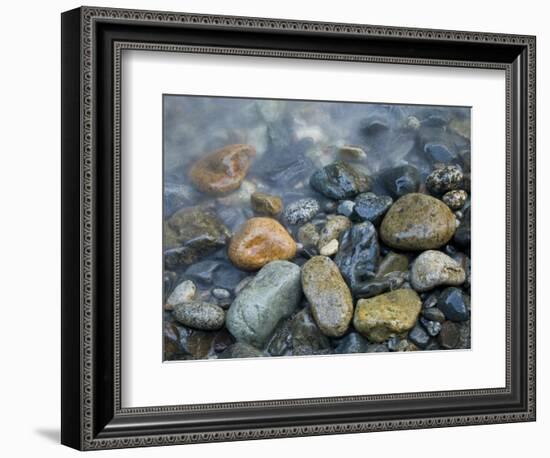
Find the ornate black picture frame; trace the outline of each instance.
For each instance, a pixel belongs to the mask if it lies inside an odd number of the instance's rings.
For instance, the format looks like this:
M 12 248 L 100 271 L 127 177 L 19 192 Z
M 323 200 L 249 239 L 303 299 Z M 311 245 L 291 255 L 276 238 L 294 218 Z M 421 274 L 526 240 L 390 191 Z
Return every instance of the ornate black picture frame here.
M 62 444 L 82 450 L 392 430 L 527 421 L 535 421 L 535 37 L 527 36 L 267 19 L 82 7 L 62 14 Z M 506 217 L 506 384 L 504 388 L 328 398 L 133 408 L 121 407 L 120 320 L 120 90 L 120 56 L 123 49 L 259 56 L 498 69 L 506 71 L 506 175 L 507 212 Z

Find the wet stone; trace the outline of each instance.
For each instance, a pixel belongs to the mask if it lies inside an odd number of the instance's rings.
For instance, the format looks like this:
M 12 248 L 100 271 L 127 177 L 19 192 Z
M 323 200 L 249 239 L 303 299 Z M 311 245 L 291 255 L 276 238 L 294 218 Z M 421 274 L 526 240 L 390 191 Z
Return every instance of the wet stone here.
M 350 145 L 343 145 L 338 151 L 339 155 L 343 160 L 354 161 L 362 161 L 366 160 L 367 156 L 366 152 L 362 148 L 358 146 Z
M 174 306 L 178 304 L 192 300 L 195 295 L 196 291 L 196 287 L 194 283 L 190 280 L 186 280 L 177 285 L 172 292 L 166 301 L 165 310 L 173 310 Z
M 429 344 L 430 337 L 423 327 L 417 325 L 408 333 L 408 339 L 413 343 L 420 348 L 424 348 Z
M 433 171 L 426 179 L 426 186 L 431 193 L 438 195 L 445 193 L 449 191 L 459 189 L 462 185 L 463 177 L 463 173 L 460 167 L 455 165 L 448 165 Z
M 281 198 L 277 196 L 259 192 L 254 192 L 250 197 L 252 209 L 257 213 L 262 215 L 273 216 L 279 215 L 283 209 L 283 204 Z
M 383 344 L 378 344 L 374 343 L 376 344 L 369 344 L 367 349 L 366 352 L 367 353 L 373 353 L 388 352 L 389 350 L 387 346 Z
M 426 291 L 441 285 L 460 285 L 464 283 L 465 279 L 465 271 L 457 262 L 442 252 L 433 250 L 428 250 L 419 255 L 415 260 L 411 268 L 411 283 L 414 289 L 421 292 Z
M 438 335 L 441 329 L 441 323 L 437 321 L 431 321 L 423 317 L 422 316 L 419 320 L 423 327 L 430 336 L 434 337 Z
M 471 238 L 471 225 L 470 206 L 464 211 L 464 215 L 459 226 L 458 227 L 454 236 L 454 240 L 457 244 L 468 247 L 470 246 Z
M 311 187 L 320 193 L 332 199 L 339 200 L 354 197 L 358 194 L 369 191 L 371 186 L 371 181 L 369 177 L 359 172 L 351 165 L 342 161 L 337 161 L 317 171 L 311 176 L 310 181 Z
M 438 342 L 442 349 L 454 349 L 458 347 L 460 343 L 460 331 L 458 326 L 456 323 L 449 321 L 445 321 L 442 325 L 441 330 L 438 336 Z
M 406 194 L 418 192 L 420 184 L 420 175 L 417 169 L 410 165 L 402 165 L 386 170 L 381 173 L 380 178 L 385 188 L 392 197 L 396 199 Z
M 362 353 L 366 353 L 369 345 L 368 342 L 364 337 L 359 334 L 355 332 L 351 332 L 340 339 L 339 339 L 337 344 L 335 348 L 335 353 L 339 354 Z
M 215 330 L 219 329 L 223 326 L 225 318 L 225 313 L 222 308 L 215 304 L 199 301 L 192 301 L 176 305 L 174 308 L 173 314 L 176 320 L 184 325 L 201 330 Z
M 317 245 L 319 249 L 326 245 L 334 239 L 339 240 L 340 236 L 351 227 L 351 221 L 344 216 L 340 215 L 328 215 L 327 219 L 325 223 L 321 228 L 319 235 L 319 239 Z
M 185 277 L 190 279 L 202 285 L 208 285 L 212 284 L 215 271 L 220 267 L 220 262 L 213 260 L 205 260 L 191 265 L 185 272 Z
M 457 210 L 461 209 L 464 205 L 469 195 L 463 190 L 453 190 L 444 194 L 442 198 L 443 202 L 452 210 Z
M 465 321 L 469 319 L 470 314 L 469 310 L 470 306 L 470 298 L 460 289 L 455 287 L 451 287 L 444 290 L 439 297 L 438 302 L 438 307 L 443 313 L 448 320 L 455 321 Z
M 355 298 L 370 298 L 386 292 L 395 290 L 404 287 L 408 274 L 407 272 L 392 272 L 381 278 L 378 277 L 364 281 L 361 285 L 355 288 L 353 292 Z
M 393 252 L 389 252 L 382 260 L 379 265 L 378 270 L 376 276 L 378 278 L 382 278 L 386 275 L 393 272 L 406 272 L 408 269 L 408 264 L 409 264 L 407 256 Z
M 291 225 L 303 224 L 313 219 L 320 210 L 320 206 L 318 201 L 312 198 L 303 198 L 288 205 L 284 211 L 283 216 L 286 222 Z
M 388 211 L 394 200 L 388 196 L 380 196 L 370 192 L 358 195 L 355 200 L 355 204 L 353 213 L 351 217 L 353 220 L 364 221 L 366 220 L 378 225 L 383 215 Z
M 226 348 L 218 357 L 218 359 L 246 358 L 262 357 L 269 356 L 262 351 L 246 343 L 242 342 L 237 342 L 232 345 Z
M 426 319 L 431 321 L 435 321 L 441 323 L 445 321 L 446 319 L 445 314 L 438 308 L 434 306 L 429 308 L 424 308 L 422 311 L 422 316 Z
M 338 204 L 337 211 L 339 214 L 345 216 L 349 218 L 353 213 L 355 205 L 355 202 L 354 202 L 350 200 L 343 200 Z

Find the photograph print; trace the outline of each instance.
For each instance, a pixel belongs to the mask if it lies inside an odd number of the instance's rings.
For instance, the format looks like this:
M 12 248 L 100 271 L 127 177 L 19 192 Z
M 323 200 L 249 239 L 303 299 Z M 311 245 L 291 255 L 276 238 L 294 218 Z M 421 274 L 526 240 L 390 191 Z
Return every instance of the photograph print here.
M 163 316 L 164 361 L 320 356 L 350 354 L 470 350 L 470 309 L 478 304 L 470 303 L 471 107 L 304 100 L 265 99 L 167 94 L 163 96 L 163 303 L 157 305 Z

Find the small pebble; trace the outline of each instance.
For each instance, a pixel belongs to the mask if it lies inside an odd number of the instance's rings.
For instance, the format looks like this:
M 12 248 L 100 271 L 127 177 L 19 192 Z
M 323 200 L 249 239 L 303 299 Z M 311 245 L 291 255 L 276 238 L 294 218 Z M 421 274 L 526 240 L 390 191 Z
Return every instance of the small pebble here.
M 443 195 L 442 200 L 447 206 L 453 210 L 457 210 L 461 209 L 464 205 L 467 199 L 468 195 L 464 190 L 457 189 L 448 192 Z
M 337 208 L 337 213 L 344 216 L 349 217 L 353 214 L 355 205 L 356 204 L 352 201 L 348 200 L 344 200 L 339 203 L 339 204 Z
M 445 193 L 449 191 L 458 189 L 462 185 L 463 179 L 463 173 L 460 167 L 455 165 L 447 165 L 433 171 L 426 179 L 426 185 L 429 191 L 437 195 Z
M 338 240 L 337 239 L 333 239 L 328 243 L 321 248 L 320 250 L 320 254 L 324 256 L 332 256 L 336 254 L 338 250 L 339 244 Z
M 220 300 L 226 300 L 230 298 L 231 297 L 231 293 L 227 290 L 223 288 L 213 288 L 211 292 L 212 296 Z
M 438 335 L 441 329 L 441 323 L 437 321 L 432 321 L 427 319 L 423 317 L 421 317 L 419 321 L 430 336 L 434 337 Z
M 424 348 L 429 344 L 430 337 L 426 331 L 422 327 L 417 324 L 413 329 L 409 332 L 408 337 L 410 341 L 420 348 Z
M 436 321 L 441 323 L 445 321 L 446 319 L 444 314 L 439 308 L 435 307 L 432 307 L 428 308 L 424 308 L 421 313 L 422 313 L 422 316 L 428 320 L 432 321 Z
M 318 201 L 312 198 L 305 198 L 296 201 L 287 206 L 283 214 L 288 224 L 292 225 L 303 224 L 311 220 L 320 211 L 320 207 Z

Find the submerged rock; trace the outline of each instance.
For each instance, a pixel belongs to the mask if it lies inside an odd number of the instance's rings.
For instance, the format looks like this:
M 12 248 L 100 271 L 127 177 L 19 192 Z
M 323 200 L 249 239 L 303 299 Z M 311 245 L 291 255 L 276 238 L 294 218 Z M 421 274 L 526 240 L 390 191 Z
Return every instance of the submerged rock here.
M 371 342 L 383 342 L 394 336 L 402 336 L 408 331 L 414 327 L 421 309 L 421 302 L 420 298 L 416 292 L 410 289 L 401 289 L 390 292 L 368 299 L 360 299 L 357 304 L 353 320 L 354 327 L 362 334 L 366 336 Z
M 456 221 L 455 217 L 449 208 L 439 200 L 433 197 L 417 193 L 411 193 L 402 197 L 395 202 L 386 214 L 380 226 L 380 237 L 388 245 L 393 248 L 405 250 L 425 250 L 438 248 L 444 245 L 452 238 L 456 228 Z
M 241 144 L 235 144 L 226 146 L 203 157 L 195 162 L 191 167 L 189 174 L 191 181 L 197 189 L 205 193 L 217 195 L 224 194 L 235 190 L 239 188 L 247 173 L 250 166 L 251 159 L 256 153 L 255 148 L 249 145 Z
M 464 215 L 460 223 L 460 224 L 456 230 L 454 237 L 454 241 L 458 244 L 469 248 L 471 241 L 471 213 L 469 205 L 468 208 L 464 211 Z
M 196 287 L 194 283 L 190 280 L 186 280 L 177 285 L 172 292 L 166 301 L 165 308 L 167 310 L 173 310 L 174 306 L 178 304 L 190 301 L 194 298 L 196 291 Z
M 456 261 L 440 251 L 428 250 L 419 255 L 413 263 L 411 270 L 411 283 L 414 289 L 418 291 L 427 291 L 437 286 L 444 285 L 461 285 L 465 280 L 465 271 Z
M 354 225 L 341 236 L 339 250 L 335 258 L 335 261 L 347 283 L 353 292 L 361 287 L 365 281 L 375 278 L 378 265 L 379 248 L 376 230 L 372 223 L 367 221 L 362 223 Z
M 209 254 L 225 245 L 230 235 L 228 228 L 220 221 L 212 210 L 199 207 L 189 207 L 176 212 L 165 222 L 164 231 L 165 263 L 168 268 L 176 268 L 182 265 L 194 263 L 200 258 Z
M 255 270 L 259 269 L 268 263 L 275 260 L 287 260 L 293 258 L 296 253 L 296 244 L 290 235 L 282 225 L 274 219 L 263 217 L 256 217 L 250 219 L 243 224 L 231 239 L 228 250 L 229 259 L 239 268 L 245 270 Z
M 337 344 L 334 351 L 337 354 L 367 353 L 369 346 L 368 341 L 362 336 L 356 332 L 351 332 L 340 339 Z
M 444 194 L 442 198 L 443 202 L 452 210 L 460 210 L 464 205 L 468 197 L 467 192 L 463 190 L 453 190 Z
M 190 302 L 182 303 L 175 306 L 174 309 L 173 314 L 177 321 L 187 326 L 201 330 L 215 330 L 219 329 L 223 326 L 225 318 L 225 313 L 223 309 L 217 305 L 210 303 L 199 301 L 192 301 Z
M 369 177 L 358 171 L 354 167 L 347 163 L 342 161 L 338 161 L 324 167 L 313 174 L 310 179 L 310 185 L 318 192 L 332 199 L 339 200 L 348 198 L 369 190 L 371 186 L 371 181 Z
M 250 358 L 269 356 L 262 351 L 246 343 L 242 342 L 236 342 L 230 346 L 223 351 L 218 357 L 218 359 Z
M 233 336 L 239 341 L 248 343 L 259 348 L 263 346 L 278 324 L 280 320 L 289 316 L 295 311 L 301 298 L 300 269 L 297 265 L 286 261 L 272 261 L 261 269 L 251 281 L 240 291 L 228 310 L 226 318 L 226 326 Z
M 393 198 L 398 198 L 410 193 L 415 193 L 418 191 L 420 184 L 420 175 L 417 169 L 410 165 L 402 165 L 383 171 L 380 176 L 382 182 L 385 188 Z
M 301 278 L 303 290 L 311 306 L 312 314 L 323 334 L 333 337 L 338 337 L 344 334 L 347 330 L 353 314 L 353 302 L 351 294 L 335 263 L 330 258 L 323 256 L 317 256 L 312 258 L 303 265 Z
M 281 199 L 279 196 L 271 195 L 259 192 L 254 192 L 250 197 L 252 207 L 255 212 L 262 215 L 275 216 L 281 213 L 283 209 L 283 204 Z
M 377 277 L 367 280 L 353 290 L 354 296 L 357 298 L 369 298 L 390 291 L 405 287 L 405 283 L 408 278 L 408 274 L 405 272 L 392 272 L 381 278 Z

